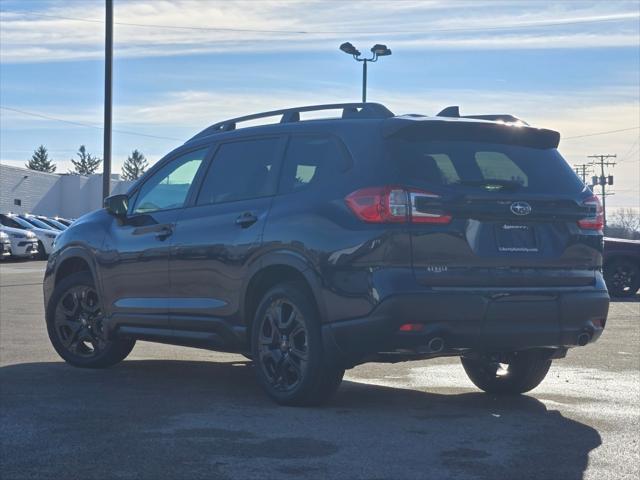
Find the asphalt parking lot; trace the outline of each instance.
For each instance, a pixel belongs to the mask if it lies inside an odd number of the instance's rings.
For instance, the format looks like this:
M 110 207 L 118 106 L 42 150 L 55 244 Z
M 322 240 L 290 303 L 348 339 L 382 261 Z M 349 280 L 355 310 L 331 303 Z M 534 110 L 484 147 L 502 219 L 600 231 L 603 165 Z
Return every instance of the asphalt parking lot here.
M 0 478 L 93 479 L 234 479 L 238 478 L 373 479 L 610 479 L 639 478 L 640 462 L 640 301 L 613 302 L 606 332 L 597 344 L 571 351 L 566 359 L 555 362 L 545 382 L 527 396 L 499 398 L 479 393 L 465 376 L 457 358 L 392 365 L 368 364 L 349 371 L 336 397 L 327 407 L 310 409 L 277 407 L 267 399 L 254 382 L 252 368 L 244 357 L 170 346 L 139 342 L 127 360 L 112 369 L 95 371 L 72 368 L 63 363 L 50 346 L 44 327 L 41 285 L 44 261 L 0 264 Z

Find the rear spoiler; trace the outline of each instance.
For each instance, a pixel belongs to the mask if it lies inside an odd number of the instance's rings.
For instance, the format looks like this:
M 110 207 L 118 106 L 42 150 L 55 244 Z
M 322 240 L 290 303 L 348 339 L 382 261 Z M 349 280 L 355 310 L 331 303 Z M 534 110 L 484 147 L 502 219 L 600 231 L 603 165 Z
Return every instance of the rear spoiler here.
M 474 118 L 408 117 L 392 117 L 383 122 L 383 135 L 387 138 L 394 137 L 412 140 L 453 141 L 471 141 L 515 145 L 540 149 L 558 148 L 561 135 L 556 131 L 531 127 L 512 123 L 500 123 Z
M 508 123 L 517 123 L 522 125 L 529 126 L 529 124 L 523 120 L 510 114 L 495 114 L 473 115 L 460 116 L 460 111 L 458 106 L 449 106 L 439 112 L 436 116 L 441 117 L 464 118 L 475 119 Z

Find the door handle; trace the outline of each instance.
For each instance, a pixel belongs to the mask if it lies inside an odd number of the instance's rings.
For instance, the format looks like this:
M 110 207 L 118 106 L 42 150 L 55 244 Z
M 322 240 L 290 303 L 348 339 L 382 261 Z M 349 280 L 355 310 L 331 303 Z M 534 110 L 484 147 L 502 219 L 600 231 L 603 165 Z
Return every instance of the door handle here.
M 162 241 L 172 235 L 173 231 L 173 229 L 168 225 L 162 225 L 158 230 L 156 234 L 156 238 Z
M 245 212 L 238 217 L 236 218 L 235 223 L 243 228 L 246 228 L 254 224 L 259 219 L 253 213 L 249 212 Z

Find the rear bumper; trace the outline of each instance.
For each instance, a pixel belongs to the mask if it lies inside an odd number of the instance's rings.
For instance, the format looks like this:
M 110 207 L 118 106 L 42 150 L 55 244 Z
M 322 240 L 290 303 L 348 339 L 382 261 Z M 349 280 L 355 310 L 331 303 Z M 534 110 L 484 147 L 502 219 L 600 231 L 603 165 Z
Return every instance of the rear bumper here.
M 596 286 L 573 289 L 490 289 L 474 290 L 434 289 L 424 292 L 392 295 L 383 301 L 366 317 L 330 323 L 322 327 L 326 352 L 343 362 L 354 364 L 373 354 L 384 352 L 407 352 L 432 356 L 453 355 L 471 351 L 486 352 L 512 351 L 545 347 L 555 348 L 582 345 L 597 340 L 603 331 L 608 313 L 609 297 L 599 273 Z M 422 324 L 421 331 L 403 332 L 398 329 L 405 323 Z M 429 343 L 433 338 L 442 340 L 442 345 Z M 433 346 L 443 347 L 435 352 Z

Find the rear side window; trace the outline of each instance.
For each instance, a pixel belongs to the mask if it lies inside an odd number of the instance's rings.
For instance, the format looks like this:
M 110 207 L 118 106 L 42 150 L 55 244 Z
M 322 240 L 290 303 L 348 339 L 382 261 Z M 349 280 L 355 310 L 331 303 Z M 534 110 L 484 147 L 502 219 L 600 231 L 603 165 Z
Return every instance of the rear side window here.
M 203 205 L 243 200 L 268 196 L 275 194 L 277 182 L 277 171 L 276 164 L 280 138 L 266 138 L 248 140 L 222 144 L 216 153 L 205 178 L 197 200 L 197 205 Z
M 292 136 L 288 144 L 283 165 L 282 179 L 280 185 L 280 193 L 288 193 L 298 191 L 304 188 L 323 183 L 348 167 L 348 160 L 344 151 L 332 137 L 315 135 L 305 135 L 301 136 Z
M 579 193 L 583 188 L 582 182 L 555 148 L 543 149 L 514 145 L 460 141 L 451 142 L 392 139 L 390 143 L 390 157 L 397 167 L 403 181 L 453 187 L 463 189 L 481 189 L 500 190 L 504 188 L 524 189 L 536 193 Z

